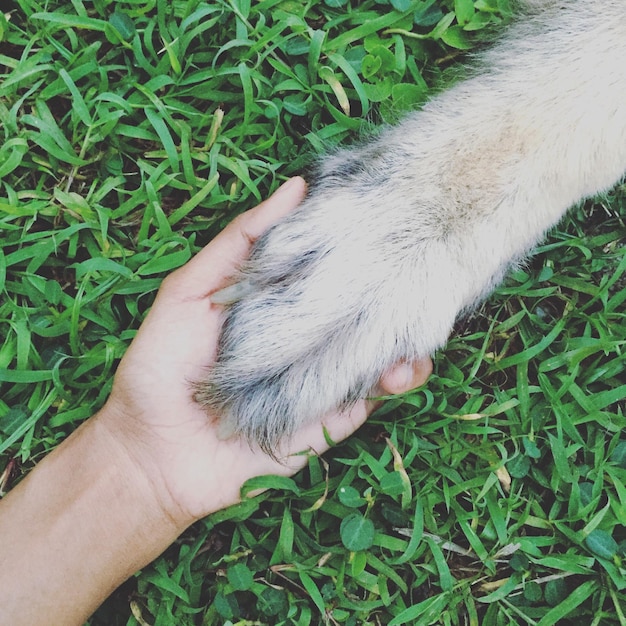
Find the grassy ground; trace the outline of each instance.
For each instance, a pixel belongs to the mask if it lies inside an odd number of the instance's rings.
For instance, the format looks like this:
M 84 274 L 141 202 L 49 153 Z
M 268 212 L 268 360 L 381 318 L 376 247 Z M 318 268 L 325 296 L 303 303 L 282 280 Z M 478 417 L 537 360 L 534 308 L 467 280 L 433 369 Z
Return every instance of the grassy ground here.
M 358 136 L 365 124 L 389 121 L 419 102 L 508 11 L 501 0 L 325 0 L 200 1 L 16 0 L 14 9 L 0 18 L 0 234 L 0 470 L 5 491 L 106 399 L 115 366 L 150 304 L 163 275 L 183 263 L 238 212 L 255 204 L 323 147 Z M 517 271 L 479 313 L 459 326 L 425 388 L 389 402 L 360 433 L 275 491 L 199 522 L 158 560 L 124 585 L 90 620 L 91 625 L 283 624 L 626 625 L 626 484 L 626 366 L 625 189 L 620 187 L 573 212 L 524 270 Z

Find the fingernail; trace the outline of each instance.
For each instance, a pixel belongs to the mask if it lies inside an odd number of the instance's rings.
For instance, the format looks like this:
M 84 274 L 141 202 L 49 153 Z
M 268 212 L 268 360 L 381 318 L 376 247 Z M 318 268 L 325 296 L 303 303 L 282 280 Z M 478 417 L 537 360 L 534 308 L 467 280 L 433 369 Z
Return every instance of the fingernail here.
M 398 379 L 401 383 L 402 387 L 406 389 L 410 389 L 413 383 L 414 375 L 414 370 L 411 364 L 405 362 L 400 368 L 398 374 Z
M 293 187 L 300 181 L 302 181 L 302 177 L 296 176 L 290 178 L 279 187 L 275 193 L 282 193 L 289 190 Z

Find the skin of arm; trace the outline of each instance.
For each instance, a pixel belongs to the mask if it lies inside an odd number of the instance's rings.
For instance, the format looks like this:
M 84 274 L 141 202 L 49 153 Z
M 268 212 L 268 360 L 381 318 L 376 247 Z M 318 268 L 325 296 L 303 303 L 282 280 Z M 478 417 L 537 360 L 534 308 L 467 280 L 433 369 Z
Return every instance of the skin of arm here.
M 240 217 L 186 265 L 166 278 L 151 310 L 119 366 L 111 394 L 104 407 L 42 461 L 0 504 L 0 624 L 23 625 L 81 625 L 106 597 L 129 576 L 155 558 L 190 525 L 202 517 L 239 501 L 241 485 L 251 477 L 267 474 L 291 475 L 307 464 L 307 455 L 289 455 L 309 450 L 319 454 L 328 448 L 321 423 L 313 424 L 297 434 L 279 462 L 237 439 L 219 440 L 215 419 L 194 403 L 190 382 L 198 379 L 214 358 L 224 309 L 210 301 L 210 295 L 227 285 L 236 268 L 244 261 L 253 243 L 270 224 L 296 206 L 305 195 L 305 182 L 296 177 L 281 187 L 270 199 Z M 414 364 L 400 363 L 381 379 L 381 393 L 398 393 L 422 384 L 431 372 L 431 362 L 427 360 Z M 374 404 L 362 400 L 348 411 L 327 416 L 322 422 L 332 440 L 340 442 L 363 423 Z

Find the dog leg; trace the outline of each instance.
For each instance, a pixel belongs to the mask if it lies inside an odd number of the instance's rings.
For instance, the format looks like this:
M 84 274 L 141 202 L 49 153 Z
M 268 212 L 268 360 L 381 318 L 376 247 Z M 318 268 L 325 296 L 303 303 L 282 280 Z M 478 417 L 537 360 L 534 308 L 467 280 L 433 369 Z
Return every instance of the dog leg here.
M 339 151 L 324 158 L 304 204 L 261 237 L 241 275 L 243 297 L 228 308 L 217 363 L 198 387 L 197 400 L 221 415 L 226 429 L 271 452 L 304 423 L 370 394 L 383 372 L 399 360 L 413 360 L 430 354 L 445 343 L 458 315 L 472 308 L 494 288 L 510 267 L 525 256 L 569 206 L 612 185 L 626 169 L 626 5 L 620 0 L 580 0 L 544 2 L 527 2 L 527 13 L 495 46 L 482 55 L 473 76 L 441 94 L 397 126 L 385 129 L 367 144 Z

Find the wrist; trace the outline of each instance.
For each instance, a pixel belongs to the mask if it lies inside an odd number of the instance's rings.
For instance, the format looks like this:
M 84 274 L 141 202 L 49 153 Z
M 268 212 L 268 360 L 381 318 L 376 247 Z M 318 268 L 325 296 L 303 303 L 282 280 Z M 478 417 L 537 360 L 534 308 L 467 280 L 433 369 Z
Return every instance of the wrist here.
M 200 517 L 184 507 L 170 487 L 167 472 L 172 469 L 167 448 L 157 438 L 152 430 L 147 429 L 143 420 L 133 418 L 118 408 L 114 402 L 109 401 L 93 419 L 102 439 L 107 441 L 107 446 L 121 468 L 124 467 L 124 478 L 128 491 L 135 494 L 138 499 L 138 505 L 150 519 L 161 520 L 171 526 L 172 531 L 179 535 Z

